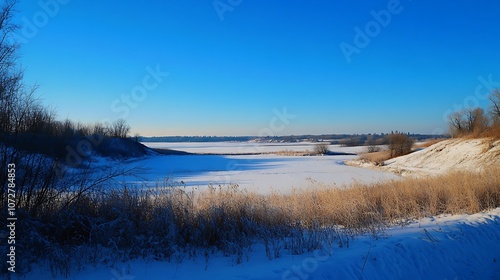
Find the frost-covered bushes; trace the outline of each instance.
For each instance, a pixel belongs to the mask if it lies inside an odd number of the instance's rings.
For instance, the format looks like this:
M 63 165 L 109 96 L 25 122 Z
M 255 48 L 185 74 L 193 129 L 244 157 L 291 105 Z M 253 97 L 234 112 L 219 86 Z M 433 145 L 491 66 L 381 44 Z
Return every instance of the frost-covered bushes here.
M 287 210 L 270 204 L 265 198 L 244 193 L 235 186 L 210 188 L 204 193 L 187 193 L 179 189 L 164 186 L 152 189 L 126 187 L 104 191 L 86 193 L 75 203 L 69 204 L 61 198 L 45 211 L 32 216 L 27 213 L 23 220 L 24 231 L 19 238 L 19 243 L 24 246 L 19 253 L 27 256 L 22 264 L 28 271 L 33 263 L 48 263 L 54 275 L 68 276 L 70 272 L 80 268 L 87 264 L 97 264 L 112 265 L 117 262 L 140 257 L 176 262 L 203 257 L 208 260 L 212 254 L 221 254 L 232 257 L 235 264 L 243 262 L 254 244 L 264 243 L 271 247 L 269 258 L 279 257 L 284 249 L 296 254 L 321 248 L 340 240 L 341 231 L 335 231 L 327 235 L 329 229 L 323 227 L 309 228 L 287 214 Z

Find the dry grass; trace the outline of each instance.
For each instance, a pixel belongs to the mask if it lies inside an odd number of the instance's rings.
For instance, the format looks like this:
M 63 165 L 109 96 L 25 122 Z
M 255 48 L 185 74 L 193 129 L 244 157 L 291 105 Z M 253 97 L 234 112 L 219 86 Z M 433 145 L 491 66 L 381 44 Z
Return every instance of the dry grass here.
M 427 148 L 431 146 L 436 144 L 445 140 L 448 140 L 445 138 L 437 138 L 439 139 L 434 139 L 427 141 L 423 143 L 418 144 L 413 147 L 416 149 L 423 148 Z
M 500 140 L 500 124 L 495 124 L 483 131 L 477 131 L 470 133 L 459 135 L 456 137 L 460 138 L 469 139 L 490 138 L 496 140 Z
M 274 217 L 268 212 L 281 213 L 278 223 L 282 220 L 299 222 L 306 227 L 311 227 L 316 224 L 325 225 L 340 225 L 350 229 L 362 231 L 373 227 L 374 223 L 392 224 L 401 221 L 446 213 L 451 214 L 475 213 L 500 206 L 500 168 L 496 167 L 487 170 L 481 173 L 467 173 L 459 172 L 441 176 L 428 178 L 399 180 L 369 185 L 357 184 L 343 188 L 330 188 L 297 190 L 287 195 L 274 194 L 266 196 L 259 196 L 241 193 L 232 193 L 230 197 L 227 191 L 222 190 L 214 196 L 213 192 L 209 197 L 203 195 L 199 196 L 202 205 L 220 206 L 229 205 L 239 208 L 244 205 L 249 206 L 263 219 Z M 276 222 L 269 219 L 268 223 L 273 224 Z
M 369 153 L 365 153 L 360 155 L 361 159 L 369 161 L 377 165 L 383 165 L 384 162 L 395 157 L 391 157 L 391 155 L 390 151 L 378 151 L 380 152 Z M 423 148 L 427 148 L 442 141 L 447 140 L 444 138 L 438 138 L 440 139 L 436 139 L 430 140 L 426 142 L 415 145 L 413 147 L 414 150 Z
M 490 208 L 499 207 L 500 201 L 500 168 L 492 168 L 480 174 L 466 173 L 453 173 L 437 177 L 386 182 L 372 185 L 356 185 L 342 189 L 326 189 L 320 190 L 298 191 L 290 196 L 282 196 L 281 200 L 296 201 L 301 201 L 297 206 L 291 208 L 298 211 L 293 215 L 311 221 L 316 219 L 331 223 L 336 223 L 350 228 L 359 229 L 367 227 L 375 221 L 382 221 L 386 223 L 392 223 L 400 221 L 445 213 L 453 214 L 474 213 Z
M 378 152 L 361 154 L 360 157 L 365 160 L 372 162 L 378 165 L 381 164 L 387 160 L 391 159 L 391 155 L 390 151 L 380 151 Z
M 500 140 L 500 124 L 498 124 L 486 129 L 482 134 L 481 132 L 480 137 L 483 137 L 492 138 L 496 140 Z
M 261 153 L 263 154 L 267 154 L 283 156 L 309 156 L 316 155 L 315 153 L 307 150 L 303 151 L 284 150 L 280 150 L 282 151 L 271 152 Z

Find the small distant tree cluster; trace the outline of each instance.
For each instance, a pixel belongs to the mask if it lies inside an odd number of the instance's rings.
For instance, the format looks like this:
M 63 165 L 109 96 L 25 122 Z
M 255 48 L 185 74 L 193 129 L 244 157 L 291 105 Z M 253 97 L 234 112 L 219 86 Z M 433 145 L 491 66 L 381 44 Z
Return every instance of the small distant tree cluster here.
M 364 139 L 361 137 L 363 136 L 351 136 L 351 137 L 344 139 L 340 140 L 339 143 L 341 146 L 350 147 L 358 146 L 362 146 L 364 142 Z
M 386 138 L 384 133 L 380 133 L 382 134 L 375 134 L 349 135 L 345 135 L 342 139 L 338 140 L 338 143 L 342 146 L 346 147 L 363 146 L 375 146 L 388 144 L 386 142 Z M 378 148 L 372 147 L 376 150 Z
M 365 143 L 365 146 L 367 146 L 367 152 L 370 153 L 378 152 L 380 151 L 380 147 L 378 146 L 381 141 L 377 141 L 373 135 L 369 135 Z
M 483 109 L 479 108 L 467 108 L 453 113 L 449 116 L 450 132 L 452 136 L 458 136 L 470 134 L 475 133 L 480 133 L 487 129 L 489 125 L 489 120 Z
M 467 135 L 481 135 L 488 130 L 493 131 L 498 131 L 500 126 L 500 90 L 496 89 L 491 92 L 488 98 L 491 102 L 490 107 L 488 112 L 486 112 L 480 107 L 472 108 L 472 107 L 456 111 L 449 115 L 448 120 L 450 128 L 450 134 L 454 137 L 459 137 Z
M 405 155 L 411 153 L 414 142 L 414 140 L 408 136 L 409 135 L 402 133 L 396 132 L 388 135 L 387 138 L 388 146 L 390 153 L 391 158 L 400 156 Z
M 316 154 L 323 155 L 328 153 L 328 146 L 330 146 L 326 143 L 317 143 L 319 144 L 315 144 L 314 149 L 314 153 Z

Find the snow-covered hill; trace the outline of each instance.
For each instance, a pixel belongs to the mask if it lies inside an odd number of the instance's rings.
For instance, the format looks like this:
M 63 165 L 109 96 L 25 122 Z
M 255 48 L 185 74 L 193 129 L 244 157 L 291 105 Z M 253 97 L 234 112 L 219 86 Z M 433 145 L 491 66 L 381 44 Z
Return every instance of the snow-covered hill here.
M 439 175 L 454 170 L 459 170 L 480 171 L 482 168 L 490 166 L 500 166 L 500 140 L 494 141 L 490 139 L 450 139 L 438 143 L 427 148 L 408 155 L 389 160 L 385 162 L 385 166 L 379 168 L 383 170 L 393 172 L 405 176 Z M 353 165 L 368 167 L 366 164 L 352 162 Z

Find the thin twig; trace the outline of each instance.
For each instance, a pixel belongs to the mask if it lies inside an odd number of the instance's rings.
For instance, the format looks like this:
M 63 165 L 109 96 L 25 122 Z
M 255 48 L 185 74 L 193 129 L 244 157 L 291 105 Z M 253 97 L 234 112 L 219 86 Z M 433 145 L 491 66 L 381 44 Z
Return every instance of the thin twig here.
M 365 268 L 369 255 L 369 254 L 371 250 L 372 244 L 374 243 L 371 243 L 366 256 L 365 259 L 361 272 L 362 275 L 363 273 L 363 272 Z

